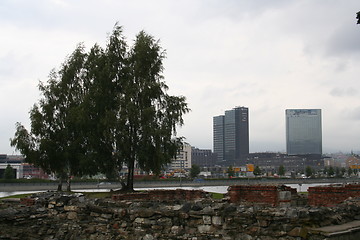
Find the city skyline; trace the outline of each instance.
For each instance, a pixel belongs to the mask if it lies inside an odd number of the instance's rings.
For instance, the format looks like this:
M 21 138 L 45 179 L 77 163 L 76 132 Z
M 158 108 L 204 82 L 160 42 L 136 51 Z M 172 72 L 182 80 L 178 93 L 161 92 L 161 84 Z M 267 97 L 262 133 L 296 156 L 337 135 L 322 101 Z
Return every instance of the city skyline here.
M 127 42 L 131 43 L 139 31 L 144 30 L 158 40 L 160 45 L 166 53 L 163 76 L 171 95 L 184 95 L 192 111 L 185 115 L 183 126 L 177 129 L 178 136 L 184 136 L 187 143 L 202 149 L 212 149 L 212 118 L 239 103 L 250 108 L 250 152 L 286 152 L 285 109 L 323 109 L 322 137 L 323 153 L 360 151 L 358 137 L 360 133 L 360 83 L 358 79 L 360 72 L 360 25 L 356 24 L 356 14 L 359 10 L 359 0 L 337 1 L 312 0 L 292 1 L 279 0 L 275 2 L 246 0 L 240 1 L 231 0 L 225 1 L 214 0 L 182 1 L 159 0 L 155 3 L 143 0 L 135 1 L 126 0 L 90 1 L 51 0 L 47 1 L 20 0 L 16 1 L 1 1 L 0 6 L 0 26 L 2 30 L 0 41 L 0 85 L 2 92 L 0 99 L 1 118 L 0 123 L 0 154 L 18 154 L 8 140 L 14 136 L 16 122 L 21 122 L 26 128 L 30 129 L 29 110 L 39 99 L 38 81 L 45 83 L 52 69 L 58 69 L 79 43 L 83 43 L 86 49 L 90 49 L 95 43 L 105 47 L 107 37 L 116 22 L 123 27 L 123 32 Z

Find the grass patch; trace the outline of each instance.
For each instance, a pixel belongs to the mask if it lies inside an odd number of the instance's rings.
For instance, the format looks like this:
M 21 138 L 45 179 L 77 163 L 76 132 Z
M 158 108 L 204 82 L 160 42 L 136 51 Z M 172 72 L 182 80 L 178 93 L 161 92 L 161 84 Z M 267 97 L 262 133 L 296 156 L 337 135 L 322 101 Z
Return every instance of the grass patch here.
M 0 198 L 0 200 L 4 199 L 15 198 L 24 198 L 29 196 L 33 194 L 32 193 L 28 193 L 26 194 L 20 194 L 8 196 Z
M 34 178 L 32 179 L 0 179 L 0 183 L 51 183 L 55 181 L 43 179 Z
M 82 194 L 83 194 L 88 198 L 109 198 L 115 193 L 111 192 L 82 192 Z
M 308 196 L 309 193 L 307 192 L 298 192 L 299 195 Z
M 224 198 L 224 194 L 218 193 L 209 193 L 212 195 L 210 195 L 212 199 L 223 199 Z

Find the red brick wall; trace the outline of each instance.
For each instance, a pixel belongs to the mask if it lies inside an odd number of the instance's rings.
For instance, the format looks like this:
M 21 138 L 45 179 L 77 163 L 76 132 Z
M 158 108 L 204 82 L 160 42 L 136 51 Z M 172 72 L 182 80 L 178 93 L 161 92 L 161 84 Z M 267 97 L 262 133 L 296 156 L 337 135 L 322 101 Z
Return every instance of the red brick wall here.
M 272 186 L 252 185 L 239 185 L 235 186 L 230 186 L 228 190 L 228 194 L 230 198 L 230 202 L 234 203 L 244 201 L 249 202 L 269 204 L 269 205 L 276 206 L 280 204 L 279 193 L 281 191 L 289 191 L 292 193 L 296 193 L 296 189 L 293 189 L 289 187 L 283 186 Z M 285 202 L 283 199 L 281 202 Z M 290 201 L 289 199 L 285 201 Z
M 350 184 L 346 185 L 338 185 L 322 186 L 310 187 L 308 190 L 309 195 L 308 196 L 308 204 L 311 206 L 333 206 L 341 203 L 350 197 L 360 197 L 360 184 Z
M 35 199 L 31 198 L 20 198 L 20 204 L 28 206 L 31 206 L 35 204 Z
M 360 197 L 360 184 L 347 184 L 349 185 L 345 185 L 345 187 L 348 193 L 348 197 Z

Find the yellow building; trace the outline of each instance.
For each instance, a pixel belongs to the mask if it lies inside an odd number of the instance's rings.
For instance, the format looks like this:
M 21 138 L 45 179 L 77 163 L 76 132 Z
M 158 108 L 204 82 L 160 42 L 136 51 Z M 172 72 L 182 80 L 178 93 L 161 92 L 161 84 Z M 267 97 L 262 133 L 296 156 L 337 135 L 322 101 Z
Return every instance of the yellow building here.
M 356 169 L 360 169 L 360 157 L 358 156 L 353 155 L 349 157 L 348 157 L 345 162 L 346 162 L 346 166 L 347 168 Z

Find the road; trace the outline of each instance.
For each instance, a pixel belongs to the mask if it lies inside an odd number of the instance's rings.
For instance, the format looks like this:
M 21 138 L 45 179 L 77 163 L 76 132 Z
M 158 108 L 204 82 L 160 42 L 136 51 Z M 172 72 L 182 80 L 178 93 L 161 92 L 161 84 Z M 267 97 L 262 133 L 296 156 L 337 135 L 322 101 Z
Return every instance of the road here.
M 169 187 L 187 187 L 210 186 L 225 186 L 245 184 L 270 184 L 274 185 L 281 184 L 299 184 L 334 183 L 349 183 L 360 182 L 360 178 L 347 178 L 301 179 L 266 179 L 262 178 L 254 179 L 249 179 L 241 178 L 243 179 L 219 180 L 207 180 L 199 182 L 179 180 L 169 181 L 170 180 L 160 181 L 138 181 L 134 182 L 134 187 L 137 188 Z M 51 183 L 0 183 L 0 192 L 29 191 L 38 191 L 57 190 L 57 182 Z M 72 190 L 91 189 L 117 189 L 121 188 L 121 184 L 116 182 L 102 184 L 83 182 L 84 183 L 74 182 L 71 186 Z M 66 186 L 64 183 L 63 187 L 65 190 Z

